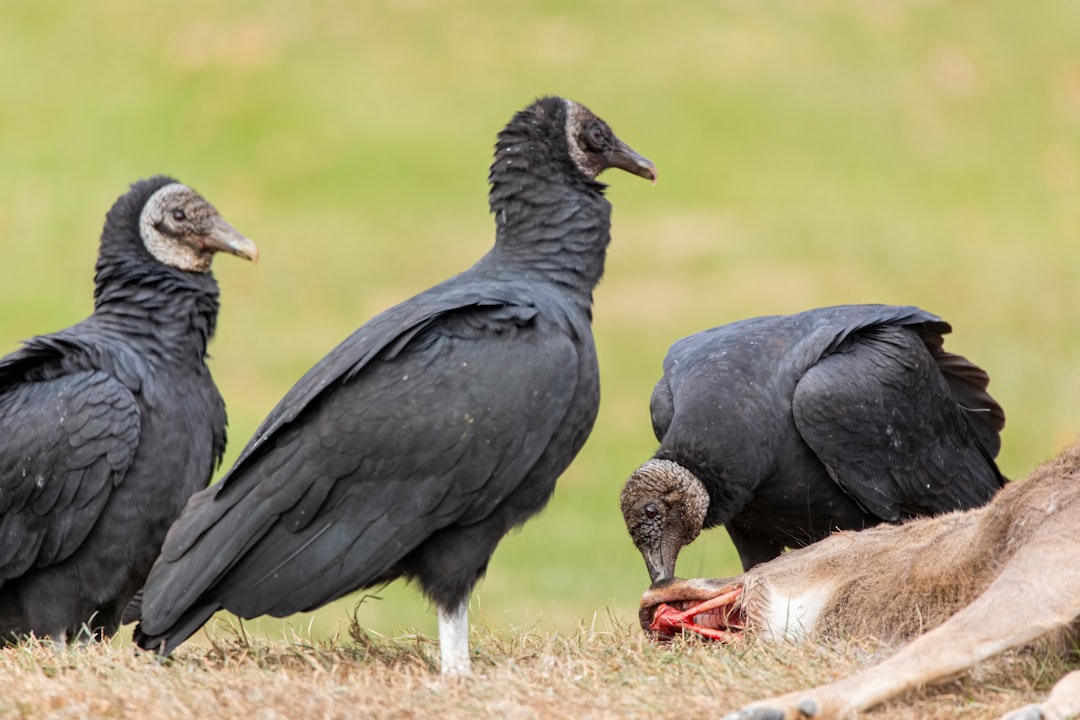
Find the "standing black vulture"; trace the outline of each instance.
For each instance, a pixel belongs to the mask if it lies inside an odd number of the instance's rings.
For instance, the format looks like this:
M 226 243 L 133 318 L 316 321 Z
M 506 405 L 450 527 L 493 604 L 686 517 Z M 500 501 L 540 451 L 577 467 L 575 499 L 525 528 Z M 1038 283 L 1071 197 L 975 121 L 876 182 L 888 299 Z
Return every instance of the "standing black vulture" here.
M 219 307 L 217 284 L 210 270 L 213 253 L 223 251 L 256 260 L 256 245 L 233 229 L 201 195 L 168 177 L 156 177 L 138 182 L 113 205 L 105 220 L 96 267 L 94 314 L 68 329 L 28 340 L 22 348 L 0 360 L 0 635 L 7 641 L 32 633 L 59 641 L 79 638 L 84 627 L 97 637 L 107 636 L 117 629 L 123 609 L 145 581 L 167 531 L 191 495 L 207 485 L 225 447 L 226 409 L 205 362 Z
M 223 607 L 244 618 L 308 611 L 355 590 L 406 577 L 417 580 L 438 611 L 443 673 L 469 672 L 467 609 L 469 593 L 483 573 L 500 538 L 543 508 L 561 475 L 586 440 L 598 410 L 598 367 L 590 326 L 593 289 L 601 278 L 609 238 L 610 206 L 595 176 L 612 166 L 655 180 L 655 167 L 616 137 L 604 122 L 578 103 L 547 96 L 516 114 L 499 136 L 490 175 L 490 206 L 496 222 L 495 246 L 470 269 L 374 317 L 313 367 L 271 412 L 222 482 L 193 497 L 169 533 L 139 601 L 126 617 L 141 619 L 134 635 L 140 646 L 168 654 Z
M 621 507 L 631 537 L 642 554 L 653 582 L 674 576 L 677 553 L 703 530 L 724 523 L 746 569 L 779 555 L 785 547 L 801 547 L 821 539 L 835 529 L 857 529 L 887 521 L 974 507 L 986 503 L 1005 481 L 995 464 L 1005 413 L 986 391 L 988 375 L 963 357 L 943 351 L 943 336 L 952 330 L 943 320 L 915 307 L 853 305 L 817 309 L 794 315 L 754 318 L 710 329 L 675 342 L 664 361 L 664 375 L 653 390 L 650 406 L 654 431 L 661 444 L 654 457 L 635 471 L 622 490 Z

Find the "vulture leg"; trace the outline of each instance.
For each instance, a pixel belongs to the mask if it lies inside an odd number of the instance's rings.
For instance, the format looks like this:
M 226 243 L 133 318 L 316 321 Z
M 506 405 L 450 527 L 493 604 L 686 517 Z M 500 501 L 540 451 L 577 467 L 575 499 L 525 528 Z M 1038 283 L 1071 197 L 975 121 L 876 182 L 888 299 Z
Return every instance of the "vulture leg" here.
M 445 676 L 466 676 L 470 674 L 468 610 L 468 596 L 456 607 L 448 609 L 441 606 L 438 609 L 438 620 L 441 662 L 441 673 Z

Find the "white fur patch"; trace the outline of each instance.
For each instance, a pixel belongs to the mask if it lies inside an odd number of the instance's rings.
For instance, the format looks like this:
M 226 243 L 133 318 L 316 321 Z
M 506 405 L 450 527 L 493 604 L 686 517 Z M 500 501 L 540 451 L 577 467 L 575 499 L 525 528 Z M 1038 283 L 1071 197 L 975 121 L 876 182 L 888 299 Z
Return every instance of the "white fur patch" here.
M 814 585 L 803 592 L 795 595 L 785 595 L 771 588 L 767 589 L 768 597 L 762 620 L 763 624 L 762 635 L 774 640 L 779 639 L 798 641 L 813 632 L 824 608 L 832 598 L 836 587 L 833 583 L 823 582 Z

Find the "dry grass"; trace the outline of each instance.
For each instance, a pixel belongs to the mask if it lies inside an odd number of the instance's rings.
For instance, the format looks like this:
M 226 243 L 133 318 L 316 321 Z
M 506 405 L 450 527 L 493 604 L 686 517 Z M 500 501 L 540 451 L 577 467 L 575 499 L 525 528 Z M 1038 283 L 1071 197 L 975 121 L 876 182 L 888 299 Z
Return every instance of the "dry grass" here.
M 984 366 L 1008 415 L 1001 460 L 1003 471 L 1018 478 L 1080 435 L 1080 334 L 1074 331 L 1080 299 L 1080 6 L 1077 2 L 797 0 L 684 0 L 674 13 L 668 3 L 601 0 L 580 3 L 411 0 L 282 2 L 188 0 L 180 13 L 172 2 L 5 2 L 0 42 L 0 90 L 6 112 L 0 112 L 0 354 L 25 337 L 66 327 L 89 312 L 96 237 L 106 209 L 132 180 L 154 172 L 171 173 L 205 193 L 263 252 L 258 267 L 223 257 L 217 265 L 223 304 L 211 366 L 230 413 L 227 469 L 261 420 L 302 373 L 370 316 L 467 266 L 491 246 L 486 179 L 495 134 L 514 111 L 540 93 L 558 92 L 586 103 L 661 168 L 658 186 L 612 174 L 613 240 L 605 279 L 596 295 L 595 332 L 601 365 L 602 403 L 595 429 L 542 515 L 502 541 L 475 596 L 491 625 L 567 633 L 601 607 L 630 618 L 648 578 L 618 511 L 618 491 L 630 472 L 656 450 L 647 407 L 667 347 L 683 335 L 739 318 L 847 302 L 915 303 L 943 316 L 957 328 L 945 346 Z M 434 615 L 416 589 L 396 582 L 359 613 L 364 625 L 395 636 L 403 626 L 434 633 Z M 704 534 L 680 556 L 682 576 L 722 577 L 739 571 L 733 547 L 719 528 Z M 293 620 L 316 638 L 329 637 L 348 612 L 338 604 Z M 280 637 L 281 622 L 267 619 L 267 637 Z
M 69 650 L 31 641 L 0 654 L 0 717 L 54 717 L 101 718 L 181 717 L 307 718 L 522 718 L 709 717 L 774 693 L 825 682 L 869 664 L 888 650 L 847 642 L 833 647 L 751 644 L 725 648 L 690 638 L 664 645 L 652 644 L 628 623 L 610 617 L 601 623 L 608 629 L 584 628 L 568 635 L 473 628 L 473 677 L 463 680 L 444 680 L 437 673 L 438 645 L 434 639 L 414 634 L 393 638 L 371 635 L 352 625 L 350 637 L 310 643 L 299 637 L 273 642 L 249 637 L 241 626 L 218 626 L 207 649 L 183 647 L 165 663 L 121 645 L 90 645 Z M 1064 671 L 1063 662 L 1031 653 L 1011 654 L 960 679 L 869 712 L 875 718 L 989 718 L 1039 698 Z

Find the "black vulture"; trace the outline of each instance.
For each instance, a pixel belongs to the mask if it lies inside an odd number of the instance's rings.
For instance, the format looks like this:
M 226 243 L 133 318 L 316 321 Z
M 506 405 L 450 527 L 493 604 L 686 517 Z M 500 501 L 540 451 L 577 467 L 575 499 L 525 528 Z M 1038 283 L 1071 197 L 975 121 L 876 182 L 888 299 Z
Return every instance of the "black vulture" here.
M 591 430 L 598 409 L 599 377 L 591 326 L 592 293 L 601 276 L 610 235 L 610 205 L 596 176 L 606 168 L 619 168 L 655 181 L 655 167 L 616 137 L 604 122 L 579 103 L 546 96 L 516 114 L 499 135 L 490 174 L 490 208 L 497 226 L 494 247 L 469 269 L 375 316 L 317 363 L 274 408 L 221 482 L 193 497 L 169 533 L 140 600 L 133 601 L 128 618 L 141 620 L 134 637 L 140 646 L 168 654 L 222 607 L 244 618 L 309 611 L 353 591 L 404 577 L 414 580 L 437 607 L 443 674 L 469 673 L 467 600 L 501 537 L 542 509 Z
M 850 305 L 816 309 L 794 315 L 753 318 L 706 330 L 675 342 L 664 361 L 664 374 L 653 390 L 650 407 L 654 432 L 661 445 L 652 458 L 634 472 L 622 490 L 621 507 L 630 536 L 642 554 L 653 583 L 673 576 L 678 552 L 704 529 L 724 524 L 739 554 L 744 570 L 779 555 L 785 547 L 803 547 L 838 529 L 859 529 L 879 523 L 979 506 L 987 502 L 1005 482 L 995 463 L 1005 414 L 987 392 L 988 375 L 966 359 L 943 350 L 943 335 L 952 331 L 950 325 L 920 308 L 877 305 Z
M 59 642 L 108 636 L 117 629 L 124 608 L 144 583 L 169 527 L 193 493 L 206 487 L 226 445 L 226 409 L 206 364 L 207 345 L 213 335 L 219 307 L 219 289 L 210 270 L 214 252 L 223 251 L 256 261 L 257 247 L 223 220 L 215 209 L 195 191 L 171 178 L 161 176 L 138 181 L 111 207 L 104 224 L 96 266 L 93 314 L 77 324 L 53 334 L 34 337 L 0 361 L 0 637 L 9 642 L 32 633 Z

